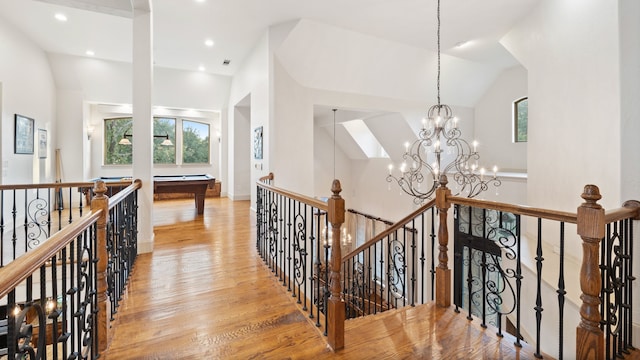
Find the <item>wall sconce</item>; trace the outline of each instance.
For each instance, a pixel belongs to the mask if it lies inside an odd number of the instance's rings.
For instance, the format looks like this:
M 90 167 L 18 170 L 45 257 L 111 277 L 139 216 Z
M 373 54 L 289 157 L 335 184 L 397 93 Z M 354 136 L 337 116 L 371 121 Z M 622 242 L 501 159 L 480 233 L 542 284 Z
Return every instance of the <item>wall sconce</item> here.
M 86 130 L 87 132 L 87 139 L 90 140 L 91 140 L 92 135 L 94 128 L 92 126 L 88 126 Z
M 159 145 L 166 146 L 172 146 L 174 145 L 170 139 L 168 134 L 164 134 L 166 135 L 153 135 L 154 138 L 164 138 L 165 140 L 161 142 L 161 144 Z M 131 140 L 130 142 L 129 138 L 132 138 L 132 134 L 128 134 L 126 131 L 123 135 L 122 139 L 117 143 L 120 145 L 132 145 Z

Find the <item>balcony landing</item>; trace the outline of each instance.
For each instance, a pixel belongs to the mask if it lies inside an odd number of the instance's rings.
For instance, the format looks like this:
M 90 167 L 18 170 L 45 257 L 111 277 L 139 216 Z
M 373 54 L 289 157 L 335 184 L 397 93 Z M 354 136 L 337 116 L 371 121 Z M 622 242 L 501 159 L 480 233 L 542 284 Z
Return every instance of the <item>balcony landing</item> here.
M 515 359 L 534 359 L 529 349 L 515 350 L 512 338 L 497 338 L 492 330 L 483 330 L 475 320 L 470 322 L 461 314 L 456 314 L 452 308 L 442 309 L 430 305 L 387 312 L 363 319 L 349 320 L 346 324 L 345 349 L 337 353 L 331 352 L 319 331 L 306 316 L 299 312 L 291 295 L 264 265 L 255 250 L 255 229 L 247 201 L 233 202 L 225 198 L 209 198 L 205 203 L 204 215 L 197 216 L 191 200 L 168 200 L 154 202 L 155 244 L 153 254 L 140 254 L 131 278 L 128 292 L 122 302 L 112 329 L 114 336 L 110 349 L 102 355 L 102 359 L 300 359 Z

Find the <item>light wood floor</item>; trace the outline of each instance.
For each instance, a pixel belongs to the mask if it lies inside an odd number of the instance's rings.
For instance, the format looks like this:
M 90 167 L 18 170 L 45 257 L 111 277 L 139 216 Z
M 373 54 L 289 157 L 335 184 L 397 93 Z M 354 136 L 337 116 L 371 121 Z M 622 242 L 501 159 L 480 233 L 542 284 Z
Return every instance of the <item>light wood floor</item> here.
M 290 295 L 264 266 L 255 249 L 255 232 L 248 202 L 232 202 L 225 198 L 207 199 L 204 216 L 197 216 L 192 200 L 174 200 L 158 201 L 154 203 L 155 249 L 153 253 L 139 256 L 125 297 L 113 324 L 114 338 L 108 351 L 102 355 L 104 359 L 410 359 L 534 359 L 528 349 L 514 350 L 512 338 L 497 339 L 492 330 L 483 331 L 475 322 L 468 322 L 462 314 L 457 314 L 451 309 L 438 309 L 430 305 L 389 312 L 362 319 L 348 321 L 346 327 L 345 350 L 332 354 L 319 332 L 297 308 Z

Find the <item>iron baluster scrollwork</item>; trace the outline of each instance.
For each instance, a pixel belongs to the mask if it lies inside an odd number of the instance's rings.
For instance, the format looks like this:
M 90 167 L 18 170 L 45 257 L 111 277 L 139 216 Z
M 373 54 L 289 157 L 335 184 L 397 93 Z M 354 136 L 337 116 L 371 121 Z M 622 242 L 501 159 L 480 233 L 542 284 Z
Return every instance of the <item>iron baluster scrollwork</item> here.
M 301 291 L 304 287 L 306 276 L 306 258 L 307 254 L 306 249 L 307 231 L 306 204 L 302 210 L 300 205 L 298 203 L 297 212 L 294 218 L 294 235 L 292 247 L 293 253 L 294 286 L 292 296 L 297 297 L 297 303 L 302 304 Z M 296 284 L 298 290 L 296 291 Z
M 397 239 L 397 232 L 395 232 L 392 237 L 389 238 L 388 262 L 389 270 L 387 284 L 391 292 L 390 294 L 393 298 L 394 303 L 397 307 L 397 301 L 404 298 L 406 286 L 406 253 L 405 244 Z
M 39 191 L 37 191 L 36 198 L 28 202 L 26 213 L 27 217 L 25 225 L 26 243 L 28 249 L 32 249 L 38 246 L 40 243 L 48 238 L 49 232 L 48 228 L 50 224 L 48 219 L 49 215 L 48 201 L 40 197 Z
M 276 266 L 275 260 L 277 257 L 277 247 L 279 232 L 278 233 L 277 223 L 279 206 L 278 205 L 277 200 L 271 199 L 268 209 L 268 228 L 269 232 L 268 245 L 268 264 L 271 268 L 272 272 L 275 272 Z
M 624 357 L 632 347 L 631 343 L 632 319 L 631 315 L 632 307 L 632 295 L 631 284 L 635 278 L 632 274 L 631 252 L 632 246 L 631 236 L 633 227 L 630 220 L 620 220 L 620 221 L 607 224 L 605 237 L 601 249 L 601 262 L 600 266 L 602 277 L 601 311 L 602 315 L 601 326 L 605 335 L 605 358 Z
M 454 250 L 455 256 L 460 259 L 454 262 L 455 279 L 454 284 L 454 295 L 456 307 L 467 308 L 469 320 L 472 314 L 482 319 L 482 325 L 488 323 L 498 328 L 498 335 L 501 335 L 502 319 L 506 316 L 515 312 L 519 301 L 518 288 L 518 280 L 521 274 L 517 267 L 520 261 L 519 256 L 519 216 L 494 210 L 479 209 L 457 205 L 455 209 L 455 235 Z M 504 259 L 516 263 L 516 269 L 505 267 Z M 461 286 L 464 281 L 465 287 Z

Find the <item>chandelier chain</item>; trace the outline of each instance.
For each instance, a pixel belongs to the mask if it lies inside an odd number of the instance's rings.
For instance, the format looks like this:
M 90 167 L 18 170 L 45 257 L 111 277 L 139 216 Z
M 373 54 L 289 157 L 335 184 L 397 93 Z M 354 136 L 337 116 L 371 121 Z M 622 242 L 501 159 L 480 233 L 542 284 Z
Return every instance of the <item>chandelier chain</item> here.
M 439 107 L 441 103 L 440 94 L 440 89 L 441 57 L 441 52 L 440 33 L 441 29 L 440 14 L 440 0 L 438 0 L 437 3 L 437 103 Z
M 338 109 L 334 108 L 333 110 L 332 108 L 333 114 L 333 174 L 333 178 L 336 179 L 336 113 Z

